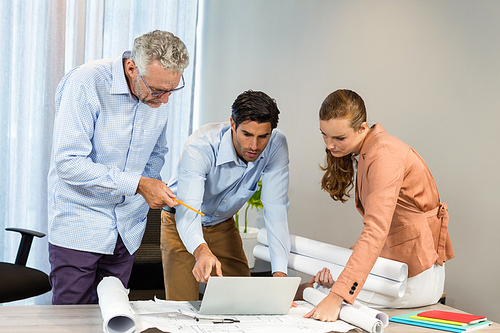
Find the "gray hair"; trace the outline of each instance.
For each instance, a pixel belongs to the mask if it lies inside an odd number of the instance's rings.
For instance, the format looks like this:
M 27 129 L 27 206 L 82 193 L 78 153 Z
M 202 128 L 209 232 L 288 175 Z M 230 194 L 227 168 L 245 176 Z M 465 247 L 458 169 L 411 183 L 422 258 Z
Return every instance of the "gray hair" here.
M 159 30 L 155 30 L 136 38 L 134 44 L 131 54 L 131 59 L 136 65 L 141 73 L 147 75 L 147 70 L 150 64 L 155 61 L 159 61 L 165 70 L 177 73 L 181 75 L 189 63 L 189 55 L 185 44 L 176 36 L 169 32 Z

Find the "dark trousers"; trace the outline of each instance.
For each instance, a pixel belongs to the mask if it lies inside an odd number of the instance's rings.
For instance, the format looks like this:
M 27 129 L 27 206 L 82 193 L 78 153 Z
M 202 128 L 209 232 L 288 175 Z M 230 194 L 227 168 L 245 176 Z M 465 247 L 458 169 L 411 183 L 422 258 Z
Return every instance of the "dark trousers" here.
M 133 262 L 136 254 L 130 255 L 119 235 L 113 255 L 107 255 L 95 253 L 79 251 L 57 246 L 49 243 L 49 259 L 51 266 L 51 271 L 49 277 L 53 292 L 53 297 L 52 302 L 55 305 L 74 304 L 94 304 L 98 303 L 97 290 L 97 286 L 104 276 L 114 276 L 120 279 L 126 289 L 131 274 Z

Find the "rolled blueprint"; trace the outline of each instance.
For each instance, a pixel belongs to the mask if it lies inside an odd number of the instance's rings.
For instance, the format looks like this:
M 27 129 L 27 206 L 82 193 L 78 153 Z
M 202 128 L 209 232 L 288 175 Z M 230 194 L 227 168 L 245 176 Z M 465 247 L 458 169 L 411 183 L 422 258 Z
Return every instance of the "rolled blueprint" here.
M 347 262 L 353 251 L 350 249 L 344 248 L 295 235 L 290 235 L 291 247 L 291 252 L 297 254 L 333 263 L 342 266 L 346 266 Z M 401 282 L 406 280 L 408 275 L 408 268 L 407 264 L 384 258 L 379 257 L 376 262 L 371 271 L 370 274 L 379 276 Z M 257 237 L 258 242 L 267 246 L 269 246 L 267 239 L 267 232 L 265 228 L 261 228 Z
M 372 333 L 382 333 L 384 329 L 388 324 L 388 317 L 385 313 L 376 311 L 363 305 L 355 301 L 353 305 L 343 303 L 339 315 L 339 319 Z M 315 306 L 320 303 L 323 298 L 327 296 L 326 294 L 313 288 L 305 288 L 303 294 L 303 299 Z M 385 323 L 380 319 L 381 318 L 385 319 Z
M 103 319 L 103 331 L 106 333 L 131 333 L 136 331 L 136 323 L 134 317 L 134 312 L 131 307 L 128 296 L 128 291 L 123 285 L 119 279 L 115 277 L 104 277 L 102 281 L 98 284 L 97 291 L 101 312 Z
M 357 301 L 354 301 L 352 305 L 350 305 L 359 310 L 372 317 L 374 317 L 381 321 L 384 327 L 387 327 L 389 323 L 389 317 L 386 313 L 376 310 L 364 305 Z M 326 295 L 330 293 L 330 289 L 322 286 L 316 283 L 314 285 L 314 290 L 322 293 Z
M 316 275 L 316 273 L 324 267 L 328 268 L 334 280 L 336 280 L 345 267 L 333 263 L 320 260 L 293 253 L 290 253 L 288 261 L 288 268 L 311 275 Z M 379 293 L 395 297 L 402 297 L 404 294 L 406 286 L 406 281 L 402 282 L 399 282 L 381 277 L 376 275 L 369 274 L 362 289 Z M 254 249 L 253 253 L 256 258 L 270 262 L 270 257 L 269 248 L 263 245 L 256 245 Z

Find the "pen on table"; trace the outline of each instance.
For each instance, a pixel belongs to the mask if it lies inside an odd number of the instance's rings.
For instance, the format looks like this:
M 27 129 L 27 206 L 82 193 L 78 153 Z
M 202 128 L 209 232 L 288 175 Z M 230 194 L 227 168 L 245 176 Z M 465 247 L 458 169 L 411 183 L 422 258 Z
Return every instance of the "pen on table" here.
M 211 318 L 195 317 L 193 318 L 197 321 L 211 321 L 215 324 L 224 323 L 239 323 L 240 321 L 236 319 L 228 318 Z
M 175 198 L 171 198 L 180 204 L 190 209 L 203 216 L 205 216 L 205 214 L 193 208 L 179 200 Z

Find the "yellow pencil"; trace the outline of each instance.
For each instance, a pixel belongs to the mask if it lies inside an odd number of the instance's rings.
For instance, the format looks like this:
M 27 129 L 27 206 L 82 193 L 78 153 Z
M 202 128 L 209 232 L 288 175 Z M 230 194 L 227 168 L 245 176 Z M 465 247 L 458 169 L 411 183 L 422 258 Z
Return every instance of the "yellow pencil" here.
M 205 216 L 205 214 L 193 208 L 179 200 L 175 198 L 171 198 L 180 204 L 190 209 L 203 216 Z

